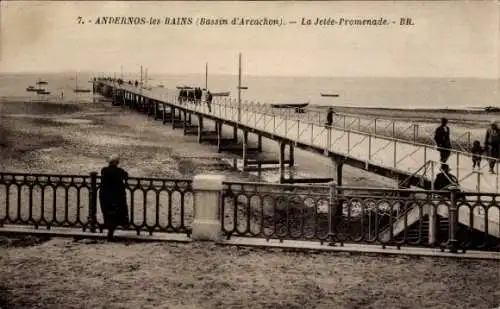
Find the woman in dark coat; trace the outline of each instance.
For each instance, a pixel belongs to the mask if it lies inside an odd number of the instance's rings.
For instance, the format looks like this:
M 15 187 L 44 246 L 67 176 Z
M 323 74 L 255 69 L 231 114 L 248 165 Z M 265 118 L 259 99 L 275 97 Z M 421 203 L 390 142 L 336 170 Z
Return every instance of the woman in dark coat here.
M 126 201 L 125 181 L 128 177 L 128 173 L 118 166 L 119 162 L 119 156 L 111 156 L 109 160 L 109 165 L 101 170 L 101 181 L 100 194 L 99 194 L 101 210 L 103 214 L 105 228 L 108 228 L 108 239 L 113 240 L 113 234 L 117 226 L 127 227 L 129 223 L 128 209 Z

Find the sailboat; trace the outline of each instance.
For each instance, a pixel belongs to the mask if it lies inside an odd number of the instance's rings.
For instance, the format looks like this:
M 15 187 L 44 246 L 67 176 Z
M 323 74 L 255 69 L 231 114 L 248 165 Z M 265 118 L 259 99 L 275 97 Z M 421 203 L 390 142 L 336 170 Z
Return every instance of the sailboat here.
M 92 91 L 89 89 L 79 88 L 78 85 L 78 74 L 76 74 L 75 79 L 75 87 L 74 92 L 77 93 L 88 93 Z

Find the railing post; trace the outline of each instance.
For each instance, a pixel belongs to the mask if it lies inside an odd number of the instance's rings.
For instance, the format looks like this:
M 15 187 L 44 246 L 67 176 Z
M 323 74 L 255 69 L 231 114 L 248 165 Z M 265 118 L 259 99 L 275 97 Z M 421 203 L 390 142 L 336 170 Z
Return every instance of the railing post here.
M 450 206 L 448 214 L 449 222 L 449 237 L 448 246 L 451 253 L 458 253 L 458 242 L 456 238 L 457 231 L 458 225 L 458 215 L 457 198 L 457 194 L 460 190 L 456 187 L 452 187 L 454 188 L 450 188 L 451 193 L 450 196 Z
M 225 180 L 225 176 L 221 175 L 197 175 L 193 178 L 194 204 L 194 218 L 192 226 L 192 232 L 191 237 L 193 240 L 208 241 L 219 241 L 221 237 L 220 207 L 222 203 L 222 197 L 223 183 Z
M 90 174 L 91 180 L 89 208 L 88 225 L 89 223 L 90 230 L 93 234 L 94 233 L 96 232 L 97 222 L 97 172 L 91 172 Z
M 335 241 L 336 235 L 335 230 L 338 223 L 339 225 L 338 208 L 338 197 L 337 184 L 334 180 L 329 183 L 329 190 L 328 225 L 328 241 L 330 246 L 335 246 Z

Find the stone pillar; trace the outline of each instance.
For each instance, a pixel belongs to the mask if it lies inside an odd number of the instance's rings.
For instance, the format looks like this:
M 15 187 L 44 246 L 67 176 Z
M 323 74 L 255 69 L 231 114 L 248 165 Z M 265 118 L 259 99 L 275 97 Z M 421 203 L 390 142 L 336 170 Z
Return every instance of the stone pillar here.
M 196 175 L 193 180 L 194 202 L 194 218 L 192 226 L 192 230 L 191 239 L 197 241 L 219 241 L 222 235 L 221 230 L 220 212 L 221 196 L 220 192 L 223 188 L 223 183 L 226 177 L 222 175 Z

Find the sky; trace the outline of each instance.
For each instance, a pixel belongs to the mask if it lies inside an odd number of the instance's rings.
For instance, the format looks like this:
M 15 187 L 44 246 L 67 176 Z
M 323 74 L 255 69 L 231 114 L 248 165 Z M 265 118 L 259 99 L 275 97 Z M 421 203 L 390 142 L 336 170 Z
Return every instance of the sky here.
M 142 64 L 150 73 L 197 74 L 204 71 L 206 61 L 211 74 L 238 74 L 238 52 L 243 53 L 243 73 L 250 75 L 293 76 L 362 76 L 407 77 L 455 77 L 500 78 L 500 0 L 481 1 L 391 1 L 369 2 L 343 1 L 237 2 L 223 1 L 219 2 L 89 1 L 72 2 L 58 1 L 0 1 L 0 72 L 58 72 L 63 71 L 120 72 L 122 65 L 125 72 L 138 72 Z M 156 17 L 162 20 L 166 17 L 221 18 L 281 18 L 298 23 L 280 27 L 260 26 L 244 26 L 100 25 L 94 23 L 97 18 L 102 16 Z M 301 26 L 302 17 L 314 21 L 318 18 L 386 18 L 397 23 L 387 26 Z M 400 17 L 412 17 L 415 26 L 399 26 Z M 78 15 L 87 23 L 77 24 Z

